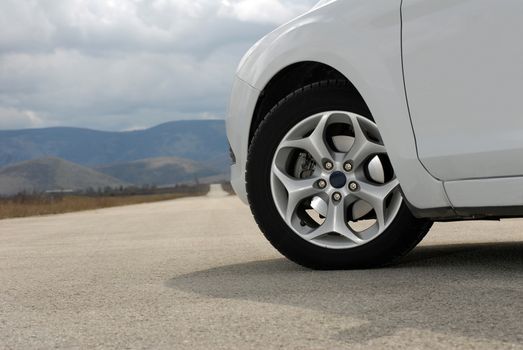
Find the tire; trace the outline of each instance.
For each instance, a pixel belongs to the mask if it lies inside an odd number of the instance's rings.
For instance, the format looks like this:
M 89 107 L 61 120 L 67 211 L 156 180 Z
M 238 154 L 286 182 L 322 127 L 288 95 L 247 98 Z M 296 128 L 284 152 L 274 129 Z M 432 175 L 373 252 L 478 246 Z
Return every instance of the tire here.
M 284 218 L 282 211 L 278 209 L 279 201 L 272 191 L 278 186 L 273 183 L 275 158 L 282 141 L 291 130 L 311 116 L 328 111 L 343 111 L 353 113 L 372 121 L 371 113 L 358 100 L 350 98 L 350 87 L 348 82 L 339 80 L 330 80 L 308 85 L 295 91 L 279 102 L 265 117 L 256 130 L 249 148 L 246 170 L 246 184 L 250 208 L 259 227 L 271 244 L 282 254 L 296 263 L 312 269 L 345 269 L 378 267 L 392 263 L 412 250 L 423 238 L 430 229 L 432 222 L 424 219 L 418 219 L 413 216 L 403 200 L 399 200 L 395 214 L 386 228 L 379 235 L 365 243 L 345 248 L 331 247 L 326 244 L 318 244 L 313 240 L 304 239 Z M 346 239 L 330 232 L 325 239 Z M 329 180 L 328 186 L 333 186 L 332 176 Z M 311 224 L 311 231 L 320 224 Z M 315 173 L 319 164 L 315 162 Z M 398 192 L 402 195 L 398 184 Z M 377 210 L 375 216 L 378 223 Z M 344 213 L 349 213 L 344 207 Z

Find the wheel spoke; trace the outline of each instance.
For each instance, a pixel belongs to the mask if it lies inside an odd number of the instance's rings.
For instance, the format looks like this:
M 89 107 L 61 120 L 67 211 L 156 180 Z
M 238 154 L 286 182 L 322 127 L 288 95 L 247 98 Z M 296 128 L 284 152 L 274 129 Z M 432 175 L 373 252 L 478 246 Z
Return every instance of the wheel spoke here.
M 386 200 L 389 195 L 399 186 L 399 181 L 395 178 L 384 185 L 376 185 L 365 182 L 361 182 L 359 191 L 355 193 L 355 195 L 370 204 L 374 210 L 380 229 L 384 229 L 387 225 L 388 218 L 386 216 Z
M 313 240 L 326 234 L 333 233 L 337 233 L 357 244 L 361 243 L 364 241 L 354 234 L 347 224 L 346 214 L 347 206 L 353 203 L 358 198 L 351 197 L 344 203 L 340 203 L 336 204 L 332 202 L 329 203 L 328 212 L 324 222 L 321 226 L 307 235 L 308 240 Z
M 386 183 L 377 187 L 380 189 L 381 194 L 383 197 L 384 198 L 388 197 L 395 189 L 399 187 L 400 184 L 398 179 L 397 178 L 393 178 L 393 179 Z
M 313 158 L 317 164 L 321 164 L 324 159 L 332 159 L 332 154 L 328 148 L 325 141 L 324 134 L 330 115 L 331 114 L 326 114 L 321 116 L 318 123 L 311 134 L 307 137 L 299 139 L 293 140 L 289 140 L 283 141 L 280 145 L 279 149 L 288 148 L 295 148 L 302 149 L 310 153 Z
M 328 205 L 328 211 L 325 220 L 322 225 L 308 235 L 307 238 L 311 240 L 315 239 L 329 233 L 336 232 L 339 225 L 338 222 L 344 222 L 344 218 L 343 207 L 340 205 L 336 205 L 331 202 Z
M 317 151 L 321 157 L 326 158 L 332 158 L 332 155 L 326 144 L 325 139 L 325 130 L 328 124 L 328 121 L 331 115 L 329 114 L 324 114 L 320 119 L 317 125 L 312 133 L 309 138 Z M 321 158 L 319 161 L 321 165 Z
M 369 141 L 363 130 L 359 121 L 358 117 L 352 115 L 350 116 L 354 131 L 355 136 L 354 143 L 350 150 L 346 155 L 344 161 L 352 161 L 354 167 L 360 166 L 363 161 L 373 154 L 386 153 L 385 147 L 375 142 Z
M 288 196 L 287 204 L 285 212 L 285 218 L 287 222 L 291 222 L 294 212 L 301 201 L 316 194 L 321 192 L 320 188 L 315 187 L 315 182 L 320 178 L 316 177 L 313 177 L 305 179 L 296 179 L 291 177 L 281 170 L 277 165 L 273 165 L 272 168 L 273 173 L 287 190 Z

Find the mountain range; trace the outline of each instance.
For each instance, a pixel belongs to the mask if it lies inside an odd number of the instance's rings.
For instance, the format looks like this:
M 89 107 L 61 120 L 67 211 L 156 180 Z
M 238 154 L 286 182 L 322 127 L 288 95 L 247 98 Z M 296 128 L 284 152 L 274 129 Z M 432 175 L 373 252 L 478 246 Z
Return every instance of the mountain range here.
M 38 129 L 10 130 L 0 131 L 0 195 L 13 194 L 21 190 L 34 191 L 45 191 L 61 189 L 71 190 L 132 185 L 151 185 L 164 186 L 183 182 L 224 180 L 228 178 L 229 166 L 228 148 L 223 120 L 188 120 L 169 122 L 144 130 L 117 132 L 98 131 L 87 129 L 62 127 Z
M 67 160 L 78 164 L 90 166 L 158 157 L 177 157 L 200 161 L 205 161 L 222 156 L 227 153 L 227 144 L 224 120 L 186 120 L 165 123 L 145 130 L 118 132 L 97 131 L 88 129 L 61 127 L 37 129 L 9 130 L 0 131 L 0 167 L 20 161 L 52 156 Z

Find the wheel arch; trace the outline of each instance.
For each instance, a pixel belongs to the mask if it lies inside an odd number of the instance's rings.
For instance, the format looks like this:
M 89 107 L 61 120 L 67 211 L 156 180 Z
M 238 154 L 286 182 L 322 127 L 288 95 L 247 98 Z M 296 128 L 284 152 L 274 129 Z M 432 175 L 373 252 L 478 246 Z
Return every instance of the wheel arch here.
M 326 80 L 342 80 L 348 83 L 348 91 L 347 98 L 354 99 L 366 113 L 370 117 L 372 116 L 368 106 L 361 94 L 351 81 L 337 69 L 327 64 L 317 61 L 301 61 L 289 65 L 283 68 L 270 78 L 261 91 L 255 106 L 249 132 L 249 145 L 252 140 L 253 135 L 261 122 L 270 110 L 281 100 L 298 89 L 310 84 Z

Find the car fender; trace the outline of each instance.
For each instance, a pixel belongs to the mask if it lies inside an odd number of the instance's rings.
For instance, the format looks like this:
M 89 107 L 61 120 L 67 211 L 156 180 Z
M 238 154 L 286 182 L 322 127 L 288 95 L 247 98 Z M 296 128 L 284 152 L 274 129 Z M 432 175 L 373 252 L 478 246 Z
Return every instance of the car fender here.
M 243 58 L 237 73 L 240 79 L 246 82 L 260 92 L 279 71 L 295 63 L 306 61 L 314 61 L 328 65 L 342 73 L 358 90 L 366 102 L 379 128 L 390 158 L 406 198 L 411 205 L 419 209 L 446 208 L 451 206 L 445 193 L 443 184 L 428 173 L 418 159 L 415 139 L 405 96 L 401 52 L 401 35 L 400 0 L 346 0 L 328 3 L 301 16 L 277 29 L 258 42 Z

